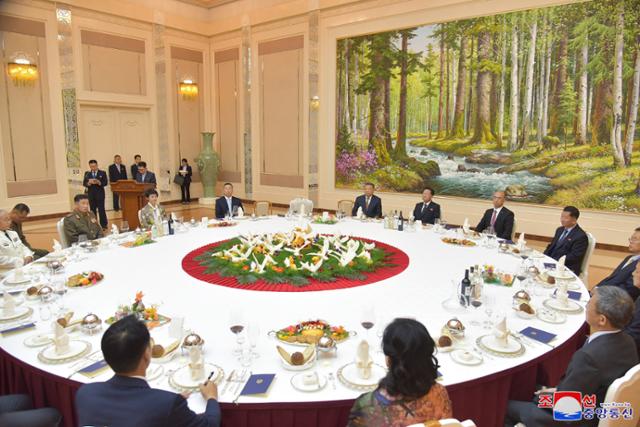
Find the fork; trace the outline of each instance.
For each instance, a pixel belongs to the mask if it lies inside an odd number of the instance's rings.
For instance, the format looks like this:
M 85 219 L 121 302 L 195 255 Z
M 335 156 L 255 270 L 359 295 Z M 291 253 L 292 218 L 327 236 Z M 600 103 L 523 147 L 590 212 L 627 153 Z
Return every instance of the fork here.
M 233 392 L 234 394 L 238 392 L 239 392 L 243 382 L 245 381 L 245 377 L 247 373 L 247 371 L 248 370 L 244 369 L 238 378 L 235 380 L 237 384 L 232 387 L 235 391 Z
M 485 355 L 488 359 L 495 360 L 495 357 L 494 357 L 487 352 L 485 351 L 483 351 L 476 347 L 473 347 L 474 351 L 480 354 L 481 354 Z
M 330 372 L 328 375 L 329 380 L 332 384 L 332 387 L 335 391 L 336 387 L 335 377 L 333 373 L 334 372 Z
M 234 376 L 236 372 L 235 370 L 232 370 L 228 377 L 226 378 L 226 382 L 220 394 L 222 395 L 226 393 L 227 389 L 228 389 L 230 384 L 234 381 Z
M 237 394 L 232 403 L 237 404 L 238 401 L 243 390 L 242 385 L 245 380 L 245 378 L 247 370 L 243 370 L 240 380 L 239 379 L 238 384 L 237 391 L 236 389 Z M 252 373 L 250 370 L 249 374 L 249 378 L 251 377 Z

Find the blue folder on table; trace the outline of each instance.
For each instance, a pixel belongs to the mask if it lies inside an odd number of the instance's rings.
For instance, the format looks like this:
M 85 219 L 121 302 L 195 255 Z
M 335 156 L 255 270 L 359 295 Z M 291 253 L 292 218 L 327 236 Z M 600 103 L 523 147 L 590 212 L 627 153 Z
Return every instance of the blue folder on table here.
M 245 396 L 249 395 L 254 396 L 266 396 L 269 389 L 275 377 L 275 374 L 257 374 L 255 375 L 251 375 L 240 394 L 240 395 Z
M 575 291 L 568 291 L 567 290 L 568 298 L 573 300 L 580 301 L 581 299 L 581 292 Z M 557 292 L 557 290 L 555 290 L 553 295 L 556 296 Z
M 522 335 L 535 340 L 547 344 L 554 339 L 557 335 L 532 327 L 528 327 L 519 332 L 522 334 Z
M 77 372 L 92 379 L 108 369 L 110 368 L 105 360 L 101 360 L 84 367 Z
M 2 330 L 0 332 L 1 335 L 6 336 L 16 333 L 17 333 L 30 330 L 35 328 L 35 323 L 29 323 L 21 325 Z

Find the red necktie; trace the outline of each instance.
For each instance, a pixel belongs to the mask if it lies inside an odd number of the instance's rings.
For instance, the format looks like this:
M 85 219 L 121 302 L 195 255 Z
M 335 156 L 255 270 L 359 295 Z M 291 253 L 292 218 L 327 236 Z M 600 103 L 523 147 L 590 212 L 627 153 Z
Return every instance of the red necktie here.
M 494 208 L 493 213 L 490 222 L 491 226 L 493 227 L 495 223 L 497 215 L 497 212 Z

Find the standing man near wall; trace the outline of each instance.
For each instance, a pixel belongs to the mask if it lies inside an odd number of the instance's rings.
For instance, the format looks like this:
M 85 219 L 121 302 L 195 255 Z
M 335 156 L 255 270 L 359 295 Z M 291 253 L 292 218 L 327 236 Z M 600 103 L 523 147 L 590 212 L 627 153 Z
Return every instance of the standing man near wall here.
M 112 183 L 116 182 L 120 180 L 126 180 L 127 176 L 126 167 L 122 164 L 122 160 L 120 155 L 114 155 L 114 164 L 110 165 L 108 170 L 109 174 L 109 182 Z M 119 201 L 119 195 L 113 191 L 113 210 L 117 212 L 120 210 Z
M 94 215 L 99 216 L 100 225 L 105 230 L 107 226 L 107 219 L 105 209 L 105 194 L 104 187 L 106 187 L 108 183 L 107 174 L 103 171 L 98 169 L 98 165 L 97 161 L 92 159 L 89 163 L 90 170 L 85 172 L 83 181 L 83 185 L 89 198 L 90 208 Z
M 138 173 L 138 163 L 141 162 L 141 155 L 137 154 L 134 157 L 134 162 L 131 166 L 130 168 L 131 174 L 131 180 L 135 180 Z

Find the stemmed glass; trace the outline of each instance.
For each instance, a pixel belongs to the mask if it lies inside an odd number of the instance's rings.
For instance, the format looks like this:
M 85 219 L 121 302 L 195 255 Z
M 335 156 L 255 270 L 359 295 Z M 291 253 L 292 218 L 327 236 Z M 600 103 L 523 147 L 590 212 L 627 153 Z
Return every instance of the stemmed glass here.
M 367 340 L 369 340 L 369 330 L 374 327 L 375 321 L 375 311 L 373 307 L 369 306 L 365 306 L 362 310 L 361 315 L 361 326 L 365 329 L 366 333 Z
M 250 347 L 251 351 L 251 357 L 255 359 L 260 357 L 260 354 L 256 350 L 256 349 L 260 334 L 260 328 L 258 324 L 254 322 L 251 322 L 248 327 L 247 334 Z
M 120 231 L 124 233 L 128 232 L 130 230 L 128 221 L 124 220 L 123 220 L 121 224 L 121 228 Z
M 481 323 L 478 316 L 478 310 L 482 305 L 483 303 L 482 298 L 483 297 L 472 294 L 470 301 L 471 306 L 475 309 L 474 311 L 475 315 L 471 322 L 472 325 L 476 326 L 480 326 L 482 324 Z
M 487 318 L 483 323 L 484 329 L 493 329 L 493 322 L 492 318 L 495 301 L 495 299 L 486 292 L 483 295 L 485 311 Z
M 244 329 L 245 325 L 244 317 L 240 311 L 236 310 L 231 310 L 229 317 L 229 327 L 231 331 L 236 337 L 236 342 L 237 346 L 233 351 L 233 356 L 240 357 L 242 354 L 242 345 L 244 342 L 244 338 L 241 334 Z
M 64 302 L 65 301 L 64 297 L 67 292 L 67 287 L 64 278 L 60 277 L 55 277 L 53 280 L 52 285 L 54 293 L 58 296 L 58 307 L 60 314 L 63 314 L 66 309 Z

